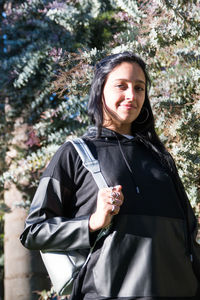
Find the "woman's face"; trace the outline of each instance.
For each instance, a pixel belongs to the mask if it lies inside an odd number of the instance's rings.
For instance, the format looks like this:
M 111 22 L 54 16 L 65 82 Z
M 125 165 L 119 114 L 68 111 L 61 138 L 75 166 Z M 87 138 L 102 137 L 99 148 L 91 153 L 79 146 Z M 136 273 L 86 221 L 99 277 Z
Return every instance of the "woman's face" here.
M 131 124 L 138 116 L 140 112 L 144 102 L 145 98 L 145 88 L 146 82 L 144 73 L 140 66 L 136 63 L 124 62 L 114 68 L 108 75 L 104 86 L 102 98 L 103 104 L 103 126 L 113 130 L 121 134 L 131 134 Z

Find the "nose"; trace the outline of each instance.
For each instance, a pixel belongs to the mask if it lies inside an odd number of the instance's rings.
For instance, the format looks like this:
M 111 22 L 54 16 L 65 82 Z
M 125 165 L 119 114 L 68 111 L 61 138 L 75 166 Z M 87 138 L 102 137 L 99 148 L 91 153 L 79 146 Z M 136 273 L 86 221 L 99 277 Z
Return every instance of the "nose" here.
M 128 89 L 127 87 L 125 98 L 126 96 L 126 100 L 132 100 L 130 101 L 135 100 L 135 95 L 136 97 L 135 92 L 133 87 L 129 87 Z

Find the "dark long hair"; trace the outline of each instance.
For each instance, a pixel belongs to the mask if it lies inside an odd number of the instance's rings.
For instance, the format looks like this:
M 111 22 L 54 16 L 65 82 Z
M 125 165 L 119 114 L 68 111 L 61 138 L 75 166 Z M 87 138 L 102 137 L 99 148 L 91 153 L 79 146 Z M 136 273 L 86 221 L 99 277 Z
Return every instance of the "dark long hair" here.
M 96 64 L 95 69 L 94 77 L 91 85 L 90 96 L 88 104 L 88 113 L 93 123 L 97 126 L 98 130 L 98 134 L 100 135 L 103 124 L 103 107 L 102 96 L 103 90 L 108 74 L 117 66 L 124 62 L 136 63 L 140 66 L 143 71 L 146 80 L 145 93 L 145 98 L 143 106 L 141 111 L 137 119 L 132 122 L 132 132 L 135 137 L 155 154 L 159 159 L 163 165 L 169 169 L 174 173 L 175 171 L 173 162 L 171 157 L 165 148 L 163 144 L 156 133 L 155 128 L 154 118 L 152 110 L 149 99 L 148 92 L 150 88 L 151 83 L 150 79 L 145 62 L 137 55 L 131 52 L 127 51 L 125 52 L 111 55 L 106 57 Z M 142 115 L 146 113 L 146 116 Z

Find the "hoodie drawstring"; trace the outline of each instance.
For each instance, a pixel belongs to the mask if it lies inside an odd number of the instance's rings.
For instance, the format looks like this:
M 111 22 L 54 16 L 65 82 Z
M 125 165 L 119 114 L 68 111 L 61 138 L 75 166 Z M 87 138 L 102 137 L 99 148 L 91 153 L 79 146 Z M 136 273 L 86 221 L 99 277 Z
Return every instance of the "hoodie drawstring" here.
M 117 139 L 120 151 L 127 167 L 130 172 L 132 176 L 132 179 L 135 185 L 137 195 L 138 194 L 140 194 L 140 190 L 138 184 L 137 184 L 135 179 L 134 176 L 133 172 L 126 158 L 122 149 L 121 144 L 117 136 L 117 134 L 115 134 L 115 135 Z

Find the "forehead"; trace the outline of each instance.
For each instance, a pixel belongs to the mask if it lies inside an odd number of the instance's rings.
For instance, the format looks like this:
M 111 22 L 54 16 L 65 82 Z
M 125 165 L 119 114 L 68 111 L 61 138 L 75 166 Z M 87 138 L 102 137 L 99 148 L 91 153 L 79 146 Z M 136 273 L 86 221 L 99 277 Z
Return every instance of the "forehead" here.
M 134 81 L 141 80 L 145 82 L 145 75 L 142 69 L 137 63 L 133 62 L 122 62 L 122 63 L 118 65 L 108 74 L 106 82 L 107 81 L 109 80 L 113 81 L 117 80 L 122 79 L 129 81 Z

